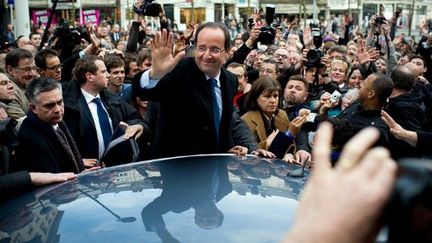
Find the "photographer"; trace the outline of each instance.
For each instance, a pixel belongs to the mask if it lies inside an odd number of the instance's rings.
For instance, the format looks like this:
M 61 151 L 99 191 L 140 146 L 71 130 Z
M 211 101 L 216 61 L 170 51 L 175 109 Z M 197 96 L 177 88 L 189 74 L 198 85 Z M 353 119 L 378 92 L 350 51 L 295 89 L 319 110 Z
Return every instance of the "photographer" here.
M 396 68 L 397 63 L 395 46 L 391 40 L 390 33 L 390 26 L 387 20 L 383 16 L 373 15 L 370 20 L 369 23 L 371 27 L 368 33 L 366 41 L 366 46 L 368 49 L 374 47 L 380 54 L 386 56 L 387 65 L 386 74 L 390 75 L 392 71 Z M 361 71 L 364 77 L 365 77 L 372 73 L 377 71 L 376 63 L 369 62 L 369 65 L 367 65 L 367 60 L 365 63 L 359 56 L 359 60 L 361 67 Z
M 83 46 L 84 50 L 73 52 L 75 53 L 70 53 L 70 55 L 65 58 L 60 54 L 60 60 L 63 66 L 62 71 L 61 80 L 66 81 L 66 82 L 72 80 L 72 71 L 74 67 L 77 60 L 87 55 L 94 55 L 100 52 L 100 46 L 101 40 L 96 37 L 93 27 L 89 25 L 89 26 L 86 27 L 86 33 L 88 34 L 89 38 L 89 43 L 91 43 L 86 46 Z M 56 43 L 57 42 L 62 40 L 62 38 L 61 37 L 57 37 Z M 81 36 L 78 36 L 79 40 L 81 41 Z M 53 49 L 55 49 L 55 46 L 53 46 Z
M 254 12 L 249 19 L 249 22 L 247 31 L 244 35 L 247 39 L 238 49 L 233 55 L 233 57 L 226 62 L 225 67 L 226 67 L 231 63 L 235 62 L 240 63 L 244 63 L 247 57 L 252 50 L 257 49 L 257 41 L 259 36 L 261 32 L 261 27 L 256 24 L 256 23 L 259 19 L 258 10 L 255 10 Z
M 153 0 L 136 0 L 133 5 L 134 17 L 134 21 L 133 21 L 129 32 L 129 36 L 126 49 L 126 53 L 137 53 L 139 49 L 138 48 L 147 37 L 151 37 L 147 35 L 145 30 L 146 26 L 145 16 L 152 16 L 160 18 L 160 23 L 161 29 L 168 29 L 168 22 L 164 12 L 161 6 L 157 3 L 153 3 L 152 4 Z M 144 31 L 140 30 L 140 27 L 144 28 Z

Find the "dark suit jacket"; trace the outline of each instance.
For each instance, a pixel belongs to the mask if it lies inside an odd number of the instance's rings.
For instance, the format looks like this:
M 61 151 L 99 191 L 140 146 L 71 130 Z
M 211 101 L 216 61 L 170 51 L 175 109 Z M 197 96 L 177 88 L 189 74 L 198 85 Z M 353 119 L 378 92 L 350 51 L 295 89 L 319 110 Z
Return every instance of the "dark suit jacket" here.
M 18 168 L 14 171 L 22 170 L 26 170 L 30 172 L 49 172 L 53 173 L 68 172 L 78 173 L 85 169 L 80 157 L 77 164 L 70 158 L 66 150 L 59 141 L 52 126 L 41 121 L 33 114 L 33 116 L 29 111 L 28 117 L 24 120 L 18 133 L 18 139 L 19 143 L 16 152 Z M 59 125 L 66 134 L 66 127 L 64 123 L 60 123 Z
M 70 131 L 72 136 L 74 139 L 83 158 L 99 158 L 98 143 L 94 122 L 85 99 L 81 92 L 80 86 L 74 81 L 63 84 L 63 94 L 65 110 L 64 120 Z M 135 108 L 128 104 L 120 97 L 104 90 L 100 92 L 100 97 L 104 105 L 107 110 L 112 121 L 112 126 L 114 130 L 117 128 L 120 121 L 123 121 L 130 125 L 139 124 L 144 125 L 144 131 L 148 130 L 148 127 Z
M 112 32 L 110 32 L 109 35 L 113 43 L 114 43 L 119 40 L 120 40 L 120 39 L 122 36 L 120 32 L 118 32 L 118 39 L 116 40 L 114 40 L 114 33 Z
M 146 206 L 142 211 L 142 219 L 147 231 L 154 231 L 153 229 L 165 225 L 164 221 L 162 216 L 170 211 L 177 213 L 182 213 L 190 209 L 202 208 L 207 202 L 214 205 L 224 197 L 232 192 L 232 185 L 229 181 L 228 176 L 227 165 L 216 160 L 199 163 L 203 161 L 199 158 L 190 158 L 186 161 L 169 163 L 161 163 L 159 166 L 163 186 L 161 195 Z M 212 207 L 208 207 L 208 212 L 212 212 Z
M 32 184 L 29 172 L 25 171 L 18 171 L 20 172 L 15 172 L 10 174 L 2 175 L 0 175 L 0 203 L 19 195 L 20 194 L 26 191 L 28 191 L 34 188 Z
M 152 146 L 152 157 L 163 157 L 192 154 L 226 152 L 230 147 L 230 133 L 233 110 L 233 98 L 237 89 L 238 84 L 236 76 L 224 69 L 221 69 L 220 80 L 223 109 L 220 127 L 220 144 L 217 143 L 212 108 L 212 97 L 209 83 L 206 79 L 205 75 L 197 66 L 193 58 L 185 58 L 177 65 L 175 69 L 163 77 L 153 89 L 141 89 L 138 84 L 142 74 L 137 74 L 134 79 L 133 83 L 135 92 L 146 100 L 160 101 L 160 114 L 158 118 L 156 129 Z

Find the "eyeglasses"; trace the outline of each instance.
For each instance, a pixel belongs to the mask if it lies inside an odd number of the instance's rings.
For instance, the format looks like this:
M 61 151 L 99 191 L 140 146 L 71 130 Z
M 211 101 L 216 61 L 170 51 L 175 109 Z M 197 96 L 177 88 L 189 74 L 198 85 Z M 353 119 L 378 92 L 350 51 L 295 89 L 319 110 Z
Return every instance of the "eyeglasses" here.
M 22 67 L 24 68 L 18 67 L 14 67 L 14 68 L 25 72 L 36 71 L 37 69 L 37 67 L 36 66 L 32 66 L 30 67 Z
M 218 55 L 222 52 L 226 50 L 218 48 L 212 47 L 214 48 L 208 48 L 204 46 L 198 46 L 196 50 L 200 53 L 204 53 L 208 50 L 210 50 L 210 54 L 214 55 Z
M 287 55 L 275 54 L 274 57 L 277 58 L 287 59 L 289 57 Z
M 63 65 L 62 64 L 58 64 L 58 65 L 51 67 L 47 67 L 45 68 L 53 71 L 59 70 L 57 69 L 62 69 Z
M 263 72 L 268 73 L 274 73 L 276 72 L 270 69 L 259 69 L 260 74 L 261 73 L 265 73 Z

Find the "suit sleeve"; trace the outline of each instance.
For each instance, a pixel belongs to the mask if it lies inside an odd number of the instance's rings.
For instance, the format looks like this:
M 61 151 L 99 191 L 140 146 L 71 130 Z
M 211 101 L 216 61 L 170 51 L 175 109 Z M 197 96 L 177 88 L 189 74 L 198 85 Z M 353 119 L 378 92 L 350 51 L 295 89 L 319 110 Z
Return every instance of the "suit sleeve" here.
M 241 64 L 243 64 L 246 59 L 248 55 L 252 50 L 244 44 L 234 53 L 234 54 L 232 58 L 226 62 L 225 67 L 226 67 L 231 63 L 235 62 Z
M 75 65 L 76 61 L 80 58 L 79 53 L 76 53 L 74 54 L 68 58 L 63 62 L 62 75 L 61 79 L 64 81 L 68 81 L 72 80 L 72 71 Z
M 129 34 L 129 36 L 126 48 L 126 52 L 130 53 L 134 53 L 137 52 L 138 39 L 139 35 L 139 28 L 140 24 L 141 23 L 133 21 L 131 26 Z
M 31 183 L 31 179 L 29 173 L 26 171 L 19 171 L 21 172 L 17 172 L 5 175 L 0 176 L 0 202 L 2 202 L 19 195 L 20 194 L 33 188 L 32 184 Z
M 432 134 L 431 132 L 417 131 L 418 140 L 417 143 L 417 148 L 423 153 L 429 155 L 431 155 L 432 153 L 430 149 L 430 145 L 432 141 Z
M 256 142 L 248 126 L 247 125 L 240 117 L 236 108 L 233 113 L 231 130 L 234 144 L 234 146 L 239 145 L 247 147 L 250 152 L 254 151 L 258 149 Z
M 8 116 L 16 120 L 17 120 L 20 118 L 25 116 L 27 111 L 24 111 L 22 107 L 24 106 L 24 104 L 22 100 L 18 98 L 19 96 L 18 92 L 15 89 L 14 93 L 17 98 L 12 101 L 8 103 L 6 110 Z

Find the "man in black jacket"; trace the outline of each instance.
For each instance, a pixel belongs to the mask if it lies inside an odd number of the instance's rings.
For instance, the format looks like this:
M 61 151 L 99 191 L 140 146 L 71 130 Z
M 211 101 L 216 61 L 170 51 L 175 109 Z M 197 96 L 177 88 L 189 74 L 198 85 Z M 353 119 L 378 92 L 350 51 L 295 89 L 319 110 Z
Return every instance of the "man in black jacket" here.
M 237 90 L 238 82 L 236 76 L 222 68 L 227 58 L 230 45 L 229 34 L 225 26 L 214 23 L 207 23 L 202 25 L 197 29 L 195 38 L 196 42 L 195 57 L 181 60 L 185 53 L 183 52 L 172 57 L 172 37 L 163 29 L 162 34 L 158 33 L 152 43 L 152 68 L 144 73 L 135 76 L 134 85 L 139 84 L 134 90 L 141 96 L 148 100 L 160 101 L 160 111 L 152 148 L 152 157 L 161 157 L 205 153 L 213 153 L 226 152 L 231 149 L 230 144 L 230 133 L 233 110 L 233 98 Z
M 52 78 L 40 77 L 31 82 L 27 87 L 26 94 L 30 102 L 30 109 L 20 128 L 18 135 L 18 140 L 19 144 L 16 151 L 17 161 L 16 166 L 17 170 L 25 170 L 33 172 L 49 172 L 53 173 L 68 172 L 79 173 L 84 170 L 84 165 L 80 154 L 76 145 L 63 121 L 64 110 L 61 84 Z
M 60 173 L 56 174 L 50 173 L 44 173 L 21 171 L 10 173 L 9 168 L 11 150 L 11 146 L 15 143 L 16 140 L 14 128 L 17 123 L 13 120 L 9 118 L 0 122 L 0 162 L 1 160 L 0 169 L 0 203 L 28 190 L 30 190 L 36 186 L 41 186 L 58 182 L 62 182 L 76 178 L 76 176 L 72 173 Z M 11 81 L 4 73 L 0 73 L 0 102 L 8 103 L 15 98 Z
M 354 103 L 340 114 L 337 118 L 348 120 L 352 125 L 354 134 L 358 132 L 364 128 L 372 126 L 379 130 L 381 135 L 378 141 L 377 145 L 384 146 L 388 146 L 389 138 L 389 132 L 388 127 L 381 118 L 381 110 L 383 109 L 387 99 L 391 95 L 393 87 L 393 81 L 387 76 L 380 73 L 375 73 L 368 76 L 364 83 L 363 87 L 360 89 L 358 101 Z
M 390 116 L 394 118 L 396 122 L 406 129 L 408 130 L 415 131 L 426 130 L 427 122 L 423 100 L 423 95 L 413 91 L 413 88 L 416 81 L 416 78 L 408 68 L 404 66 L 397 67 L 392 73 L 391 77 L 394 83 L 394 88 L 389 100 L 386 110 Z M 402 141 L 393 139 L 391 140 L 392 144 L 390 149 L 394 158 L 407 157 L 416 157 L 419 155 L 418 151 L 407 143 Z

